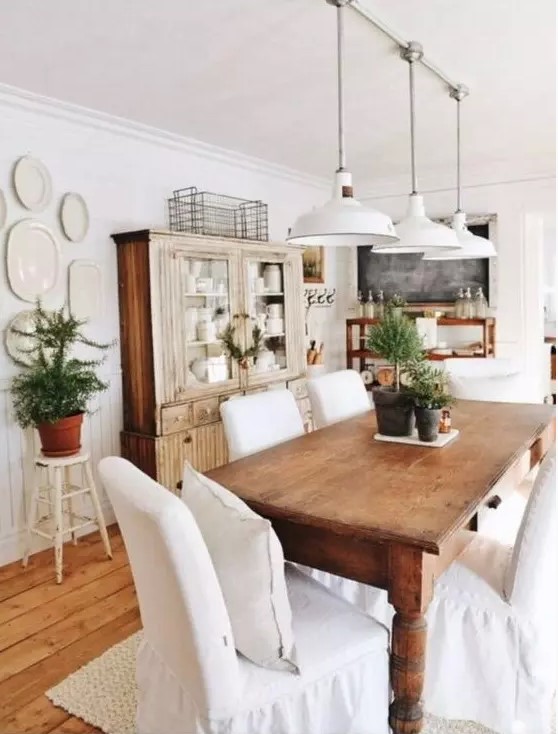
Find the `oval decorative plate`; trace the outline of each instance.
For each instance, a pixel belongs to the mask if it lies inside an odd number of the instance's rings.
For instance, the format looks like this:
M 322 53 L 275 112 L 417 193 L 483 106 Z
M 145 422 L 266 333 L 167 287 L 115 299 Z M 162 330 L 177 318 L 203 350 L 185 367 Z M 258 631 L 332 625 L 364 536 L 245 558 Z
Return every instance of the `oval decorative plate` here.
M 76 193 L 68 193 L 63 196 L 60 213 L 60 217 L 63 230 L 65 235 L 70 241 L 77 242 L 81 242 L 86 235 L 89 228 L 89 216 L 86 203 L 82 197 Z
M 6 330 L 5 343 L 8 354 L 14 359 L 27 365 L 31 364 L 32 358 L 28 350 L 36 344 L 34 337 L 17 334 L 11 331 L 13 326 L 20 331 L 29 333 L 33 331 L 32 311 L 20 311 L 12 320 L 9 324 Z
M 33 302 L 40 297 L 52 290 L 58 280 L 60 261 L 59 245 L 50 229 L 36 220 L 26 219 L 17 223 L 10 229 L 7 241 L 7 273 L 10 286 L 15 295 L 25 301 Z
M 101 269 L 96 262 L 85 260 L 75 260 L 70 265 L 68 270 L 69 288 L 69 305 L 71 314 L 76 318 L 90 320 L 102 315 Z
M 7 206 L 5 196 L 2 190 L 0 190 L 0 229 L 3 227 L 6 221 L 7 213 Z
M 14 168 L 13 177 L 14 188 L 18 198 L 23 206 L 32 211 L 42 211 L 49 203 L 52 196 L 52 186 L 50 174 L 47 169 L 41 161 L 30 156 L 24 156 L 18 160 Z

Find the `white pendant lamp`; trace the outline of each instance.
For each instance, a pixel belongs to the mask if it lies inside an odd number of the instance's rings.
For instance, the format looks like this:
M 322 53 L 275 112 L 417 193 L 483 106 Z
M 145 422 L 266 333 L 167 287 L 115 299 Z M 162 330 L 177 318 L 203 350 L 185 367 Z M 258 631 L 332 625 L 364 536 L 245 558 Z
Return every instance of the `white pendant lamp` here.
M 401 52 L 401 57 L 409 63 L 410 119 L 411 149 L 412 190 L 409 200 L 407 213 L 404 219 L 397 225 L 396 231 L 400 241 L 390 244 L 381 244 L 373 248 L 374 252 L 392 254 L 421 253 L 432 249 L 441 250 L 453 249 L 457 250 L 461 247 L 455 231 L 426 217 L 423 198 L 418 192 L 416 169 L 415 144 L 415 103 L 414 64 L 422 58 L 423 51 L 420 43 L 412 41 Z
M 497 256 L 494 245 L 489 239 L 472 234 L 466 227 L 466 214 L 461 208 L 461 131 L 460 103 L 470 93 L 464 84 L 450 89 L 450 96 L 457 101 L 457 209 L 453 216 L 452 226 L 462 246 L 461 250 L 439 252 L 433 251 L 425 253 L 424 260 L 452 260 L 488 258 Z
M 392 221 L 388 216 L 376 210 L 364 206 L 353 198 L 352 179 L 351 175 L 345 168 L 344 131 L 343 68 L 344 35 L 343 30 L 343 8 L 352 0 L 325 0 L 337 8 L 338 91 L 338 141 L 339 167 L 335 174 L 332 199 L 322 206 L 300 216 L 289 230 L 287 240 L 293 244 L 335 246 L 354 246 L 393 242 L 398 239 Z

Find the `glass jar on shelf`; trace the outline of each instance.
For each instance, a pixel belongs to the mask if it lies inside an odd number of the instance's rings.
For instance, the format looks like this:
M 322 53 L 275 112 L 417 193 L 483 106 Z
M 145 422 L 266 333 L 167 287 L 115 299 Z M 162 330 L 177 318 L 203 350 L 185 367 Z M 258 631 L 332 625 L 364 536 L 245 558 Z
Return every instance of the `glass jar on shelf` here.
M 366 318 L 370 319 L 374 318 L 375 309 L 373 296 L 371 289 L 368 292 L 368 298 L 365 305 L 364 314 Z
M 473 301 L 470 287 L 468 287 L 465 292 L 465 295 L 463 309 L 463 314 L 464 314 L 462 318 L 467 319 L 473 319 L 475 316 L 474 304 Z
M 483 292 L 482 287 L 479 287 L 476 292 L 474 300 L 474 306 L 475 318 L 484 319 L 488 316 L 488 306 L 486 298 Z
M 385 312 L 385 300 L 383 290 L 380 290 L 377 297 L 376 308 L 375 306 L 376 312 L 376 317 L 380 319 L 384 318 Z
M 362 291 L 359 290 L 357 294 L 356 311 L 356 318 L 363 318 L 365 315 L 365 306 Z
M 465 318 L 464 313 L 464 292 L 463 288 L 460 288 L 457 295 L 454 306 L 454 314 L 455 318 L 460 319 Z

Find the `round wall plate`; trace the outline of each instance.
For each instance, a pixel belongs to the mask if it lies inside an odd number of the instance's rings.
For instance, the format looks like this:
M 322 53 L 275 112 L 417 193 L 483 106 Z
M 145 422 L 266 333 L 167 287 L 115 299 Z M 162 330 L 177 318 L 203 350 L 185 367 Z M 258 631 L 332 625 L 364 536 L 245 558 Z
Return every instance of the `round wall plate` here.
M 24 156 L 17 161 L 14 168 L 13 177 L 14 188 L 17 196 L 22 205 L 28 209 L 34 211 L 42 211 L 49 203 L 52 196 L 52 184 L 50 175 L 47 169 L 41 161 L 30 156 Z
M 29 353 L 29 349 L 35 346 L 36 342 L 35 338 L 31 336 L 25 336 L 12 332 L 12 326 L 20 331 L 29 333 L 33 331 L 33 321 L 32 317 L 33 311 L 20 311 L 11 321 L 6 329 L 5 340 L 6 351 L 13 359 L 28 365 L 32 364 L 33 356 Z
M 62 200 L 60 212 L 60 218 L 63 231 L 68 240 L 75 242 L 81 242 L 85 237 L 89 228 L 89 215 L 86 203 L 81 195 L 72 192 L 65 194 Z

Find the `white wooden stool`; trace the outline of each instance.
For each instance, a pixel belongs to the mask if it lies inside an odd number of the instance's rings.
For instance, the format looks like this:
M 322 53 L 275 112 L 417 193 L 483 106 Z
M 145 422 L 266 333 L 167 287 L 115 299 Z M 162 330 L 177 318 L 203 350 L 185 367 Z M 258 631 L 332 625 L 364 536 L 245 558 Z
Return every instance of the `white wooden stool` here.
M 35 479 L 27 514 L 27 539 L 25 553 L 23 559 L 23 567 L 27 565 L 31 549 L 31 534 L 35 534 L 54 542 L 56 578 L 58 584 L 62 582 L 63 550 L 63 535 L 70 533 L 74 546 L 77 542 L 76 531 L 87 526 L 94 525 L 98 526 L 108 558 L 112 558 L 111 547 L 93 477 L 89 454 L 81 453 L 70 457 L 45 457 L 40 455 L 35 458 Z M 74 497 L 89 494 L 95 517 L 90 517 L 74 513 Z M 71 467 L 79 467 L 81 471 L 81 485 L 71 484 Z M 46 484 L 42 483 L 40 474 L 46 474 Z

